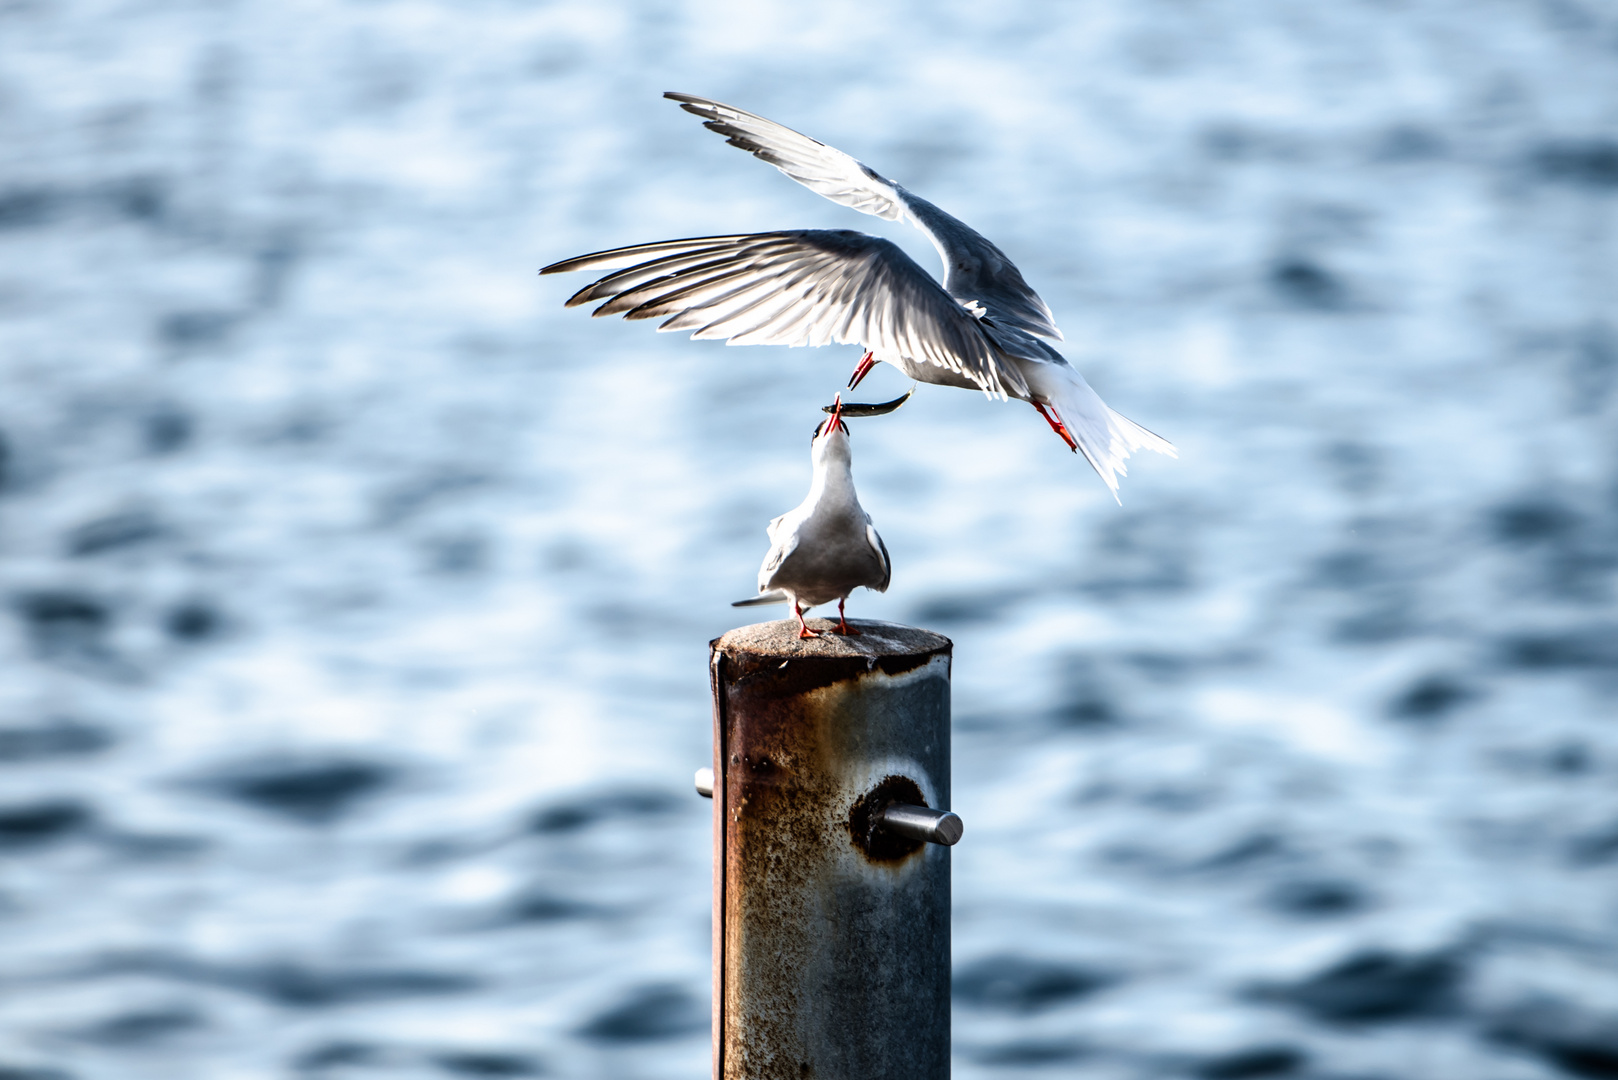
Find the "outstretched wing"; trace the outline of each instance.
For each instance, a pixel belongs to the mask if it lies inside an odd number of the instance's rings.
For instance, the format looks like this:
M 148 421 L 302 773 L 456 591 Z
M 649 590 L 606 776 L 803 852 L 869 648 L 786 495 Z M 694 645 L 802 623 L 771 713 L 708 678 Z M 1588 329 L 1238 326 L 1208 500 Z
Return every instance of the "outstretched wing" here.
M 689 94 L 670 92 L 663 95 L 704 120 L 704 126 L 726 137 L 729 144 L 749 152 L 810 189 L 838 203 L 889 220 L 907 218 L 930 238 L 944 262 L 944 291 L 961 300 L 978 300 L 995 319 L 1036 335 L 1063 340 L 1047 304 L 1029 287 L 1017 268 L 999 248 L 964 223 L 843 152 L 768 119 L 719 102 Z
M 608 250 L 546 266 L 541 273 L 624 267 L 579 291 L 566 303 L 571 306 L 604 299 L 593 315 L 621 314 L 631 320 L 663 318 L 659 331 L 690 330 L 692 338 L 723 339 L 729 344 L 773 344 L 799 347 L 854 342 L 874 352 L 878 359 L 902 358 L 959 372 L 991 396 L 1027 395 L 1023 374 L 1003 357 L 976 316 L 949 295 L 901 249 L 887 240 L 848 230 L 797 230 L 750 235 L 696 238 Z
M 704 119 L 704 127 L 726 137 L 729 144 L 747 151 L 783 172 L 789 177 L 833 201 L 888 220 L 899 220 L 907 212 L 896 190 L 897 186 L 848 154 L 760 116 L 712 100 L 682 93 L 668 92 L 663 96 L 680 103 L 683 109 Z

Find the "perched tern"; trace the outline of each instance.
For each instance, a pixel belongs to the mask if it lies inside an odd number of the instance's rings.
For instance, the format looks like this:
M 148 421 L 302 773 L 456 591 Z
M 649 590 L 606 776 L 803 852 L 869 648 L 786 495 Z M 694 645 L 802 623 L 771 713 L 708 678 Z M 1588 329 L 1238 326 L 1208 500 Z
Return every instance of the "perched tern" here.
M 1126 458 L 1142 448 L 1177 457 L 1172 444 L 1112 410 L 1048 341 L 1063 339 L 1049 308 L 1000 249 L 965 224 L 842 152 L 755 114 L 690 94 L 666 93 L 718 134 L 830 200 L 888 220 L 907 219 L 924 232 L 943 258 L 942 285 L 891 241 L 851 230 L 795 230 L 674 240 L 593 253 L 546 266 L 540 273 L 609 269 L 616 270 L 570 297 L 568 307 L 604 299 L 593 315 L 622 314 L 630 320 L 663 318 L 659 331 L 691 330 L 693 338 L 724 339 L 729 344 L 820 345 L 855 342 L 866 350 L 848 385 L 851 390 L 877 362 L 891 363 L 919 382 L 978 389 L 989 396 L 1029 401 L 1073 451 L 1082 453 L 1116 497 Z
M 839 615 L 838 632 L 851 635 L 860 633 L 847 623 L 843 608 L 849 594 L 859 585 L 883 593 L 891 581 L 891 562 L 884 544 L 858 500 L 853 481 L 849 440 L 839 395 L 828 418 L 817 426 L 811 445 L 813 476 L 808 494 L 799 506 L 772 520 L 766 530 L 772 543 L 758 574 L 758 596 L 735 602 L 734 607 L 789 602 L 800 627 L 799 638 L 821 636 L 805 624 L 804 609 L 837 600 Z M 897 408 L 904 399 L 879 406 L 860 406 L 864 410 Z

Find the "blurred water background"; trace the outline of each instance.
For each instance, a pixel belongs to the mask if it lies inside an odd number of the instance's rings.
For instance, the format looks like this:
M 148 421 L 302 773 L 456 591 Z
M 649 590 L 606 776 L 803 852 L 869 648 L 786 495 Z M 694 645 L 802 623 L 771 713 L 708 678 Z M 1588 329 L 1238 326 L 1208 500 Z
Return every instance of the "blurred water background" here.
M 536 279 L 537 266 L 588 250 L 671 237 L 822 225 L 884 232 L 935 267 L 920 235 L 832 205 L 729 147 L 658 95 L 671 88 L 733 101 L 843 148 L 964 219 L 1003 246 L 1054 309 L 1071 357 L 1115 408 L 1177 442 L 1182 460 L 1137 459 L 1118 506 L 1027 406 L 931 387 L 891 418 L 854 424 L 856 477 L 897 566 L 889 595 L 856 594 L 852 613 L 936 628 L 955 639 L 956 803 L 969 828 L 954 857 L 957 1077 L 1507 1080 L 1618 1075 L 1618 9 L 1600 0 L 1118 0 L 891 3 L 124 2 L 3 0 L 0 31 L 0 1078 L 19 1080 L 707 1075 L 708 808 L 688 779 L 709 754 L 706 641 L 740 621 L 726 602 L 751 593 L 767 521 L 803 496 L 809 433 L 857 351 L 734 349 L 561 309 L 578 280 Z M 878 401 L 906 385 L 884 367 L 860 391 Z

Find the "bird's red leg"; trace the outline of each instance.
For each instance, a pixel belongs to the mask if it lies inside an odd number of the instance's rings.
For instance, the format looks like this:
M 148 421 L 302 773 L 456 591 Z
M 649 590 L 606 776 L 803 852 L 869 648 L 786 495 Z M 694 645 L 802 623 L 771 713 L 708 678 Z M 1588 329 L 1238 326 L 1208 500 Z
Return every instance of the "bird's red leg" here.
M 1078 452 L 1079 446 L 1065 425 L 1047 409 L 1043 403 L 1036 401 L 1030 402 L 1052 428 L 1064 441 L 1072 451 Z
M 848 625 L 844 611 L 845 598 L 839 600 L 839 615 L 840 625 L 837 632 L 849 636 L 858 636 L 861 632 L 854 628 Z
M 867 351 L 856 367 L 847 386 L 852 391 L 878 362 L 874 360 L 872 351 Z
M 794 612 L 800 625 L 799 639 L 820 637 L 821 634 L 808 628 L 804 618 L 801 607 L 795 600 L 794 605 Z

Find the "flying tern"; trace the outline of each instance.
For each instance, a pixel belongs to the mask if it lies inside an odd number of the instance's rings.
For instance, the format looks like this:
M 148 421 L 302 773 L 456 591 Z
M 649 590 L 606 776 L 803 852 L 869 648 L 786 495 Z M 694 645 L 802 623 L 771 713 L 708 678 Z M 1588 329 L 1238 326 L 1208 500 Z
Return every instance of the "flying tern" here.
M 628 320 L 661 318 L 660 331 L 690 330 L 692 338 L 794 346 L 858 343 L 865 351 L 848 384 L 854 388 L 877 362 L 894 364 L 916 381 L 981 390 L 992 398 L 1016 398 L 1031 403 L 1072 450 L 1083 454 L 1115 496 L 1130 452 L 1146 449 L 1177 457 L 1172 444 L 1110 409 L 1050 342 L 1063 340 L 1050 310 L 1001 249 L 962 222 L 839 150 L 757 115 L 705 98 L 673 92 L 664 95 L 705 121 L 704 126 L 830 200 L 888 220 L 908 220 L 929 237 L 944 263 L 942 285 L 891 241 L 855 231 L 808 229 L 670 240 L 588 254 L 544 267 L 543 274 L 580 270 L 614 270 L 570 297 L 568 307 L 601 300 L 594 316 L 621 314 Z

